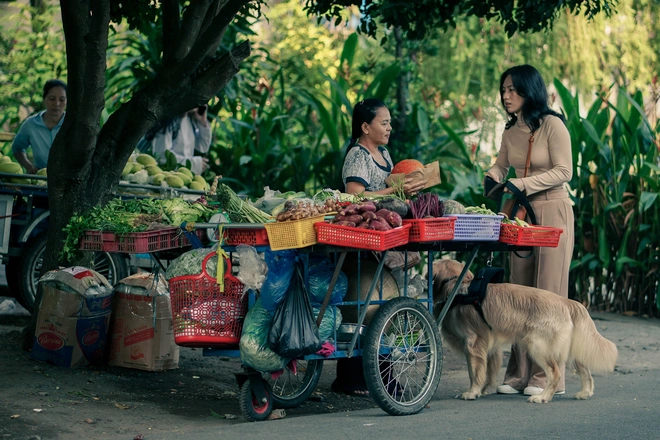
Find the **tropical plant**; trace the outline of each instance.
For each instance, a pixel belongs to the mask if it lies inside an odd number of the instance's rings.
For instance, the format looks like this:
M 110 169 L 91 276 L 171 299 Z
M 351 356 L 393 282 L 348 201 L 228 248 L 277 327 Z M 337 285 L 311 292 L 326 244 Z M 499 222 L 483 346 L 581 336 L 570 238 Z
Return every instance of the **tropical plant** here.
M 66 65 L 64 41 L 61 32 L 57 32 L 53 22 L 56 7 L 50 4 L 46 4 L 39 8 L 17 3 L 18 11 L 9 17 L 3 17 L 4 27 L 0 40 L 0 123 L 7 131 L 16 131 L 21 120 L 42 107 L 42 92 L 44 83 L 48 80 L 56 78 L 66 80 Z
M 571 271 L 576 298 L 597 308 L 631 311 L 641 314 L 654 315 L 658 310 L 657 302 L 660 274 L 660 225 L 660 201 L 657 194 L 660 189 L 658 143 L 659 123 L 653 118 L 653 125 L 645 113 L 643 95 L 638 91 L 631 95 L 626 90 L 615 86 L 600 92 L 584 118 L 580 116 L 578 95 L 572 95 L 560 81 L 554 83 L 561 98 L 572 141 L 575 173 L 571 185 L 574 190 L 575 213 L 577 238 Z M 660 97 L 656 84 L 650 104 L 655 105 Z

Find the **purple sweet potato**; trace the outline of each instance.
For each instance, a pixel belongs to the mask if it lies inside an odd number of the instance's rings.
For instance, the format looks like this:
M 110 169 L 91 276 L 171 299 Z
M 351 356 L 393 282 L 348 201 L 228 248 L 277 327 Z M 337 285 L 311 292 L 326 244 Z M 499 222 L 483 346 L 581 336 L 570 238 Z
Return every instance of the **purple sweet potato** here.
M 384 219 L 393 211 L 390 211 L 386 209 L 381 209 L 375 212 L 375 213 L 377 216 L 382 218 Z
M 345 220 L 356 224 L 360 223 L 364 220 L 362 216 L 363 215 L 356 214 L 354 215 L 347 216 Z
M 342 214 L 338 213 L 332 220 L 332 223 L 337 223 L 342 221 L 346 221 L 346 216 Z
M 344 208 L 344 214 L 348 216 L 353 215 L 359 214 L 358 207 L 356 204 L 350 204 Z
M 369 201 L 362 203 L 358 205 L 358 210 L 360 213 L 369 212 L 374 212 L 377 210 L 376 206 L 373 202 Z
M 366 211 L 362 213 L 362 216 L 365 222 L 369 222 L 379 217 L 372 211 Z
M 357 225 L 353 222 L 352 222 L 344 220 L 344 221 L 337 222 L 334 224 L 341 226 L 345 226 L 354 227 Z
M 357 227 L 356 228 L 362 229 L 366 229 L 369 228 L 370 225 L 369 224 L 367 221 L 364 221 L 355 226 Z
M 373 230 L 382 231 L 387 231 L 392 229 L 392 228 L 384 219 L 380 218 L 371 221 L 370 225 L 375 229 Z
M 402 219 L 400 215 L 395 212 L 391 211 L 390 211 L 389 215 L 384 219 L 389 223 L 390 226 L 394 227 L 398 227 L 402 225 Z

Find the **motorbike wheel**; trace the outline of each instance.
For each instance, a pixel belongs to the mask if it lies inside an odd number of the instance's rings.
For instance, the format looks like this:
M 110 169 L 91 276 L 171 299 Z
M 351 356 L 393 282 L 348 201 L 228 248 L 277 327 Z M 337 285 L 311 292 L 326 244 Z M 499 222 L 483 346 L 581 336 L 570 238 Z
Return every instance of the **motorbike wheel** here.
M 41 233 L 27 242 L 22 256 L 10 259 L 6 267 L 6 271 L 9 288 L 19 303 L 31 313 L 33 313 L 38 281 L 40 276 L 43 263 L 43 258 L 46 246 L 46 233 Z M 95 252 L 93 269 L 105 276 L 112 285 L 130 274 L 128 259 L 122 254 Z

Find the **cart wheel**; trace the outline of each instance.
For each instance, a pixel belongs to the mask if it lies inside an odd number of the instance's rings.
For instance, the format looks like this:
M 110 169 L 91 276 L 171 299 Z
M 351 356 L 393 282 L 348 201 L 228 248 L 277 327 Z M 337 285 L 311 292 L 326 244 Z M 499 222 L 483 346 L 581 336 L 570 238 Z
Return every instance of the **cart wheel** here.
M 367 331 L 363 357 L 364 374 L 370 394 L 382 409 L 392 415 L 409 415 L 418 413 L 429 403 L 438 387 L 442 371 L 442 344 L 438 328 L 432 316 L 422 304 L 410 298 L 397 297 L 380 306 Z
M 7 268 L 7 276 L 8 284 L 15 293 L 17 301 L 31 313 L 33 313 L 38 281 L 41 275 L 41 271 L 46 244 L 46 233 L 42 233 L 28 241 L 21 257 L 10 259 Z M 94 252 L 94 270 L 105 276 L 112 285 L 130 274 L 128 260 L 124 255 L 104 252 Z
M 240 391 L 239 402 L 240 408 L 243 415 L 248 421 L 265 421 L 272 411 L 273 395 L 270 385 L 265 381 L 262 382 L 267 396 L 266 402 L 258 402 L 256 397 L 254 396 L 250 380 L 246 380 L 241 387 Z
M 273 404 L 275 407 L 287 409 L 298 407 L 313 393 L 319 381 L 322 370 L 323 360 L 296 360 L 296 369 L 295 373 L 288 364 L 284 369 L 284 373 L 276 379 L 272 379 L 271 373 L 267 373 L 262 376 L 271 386 L 273 393 Z

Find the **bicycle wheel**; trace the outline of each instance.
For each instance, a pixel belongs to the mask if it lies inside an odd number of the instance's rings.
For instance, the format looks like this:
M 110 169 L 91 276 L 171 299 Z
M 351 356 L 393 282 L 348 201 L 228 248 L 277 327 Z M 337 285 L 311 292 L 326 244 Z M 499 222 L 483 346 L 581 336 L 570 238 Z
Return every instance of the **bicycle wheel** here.
M 368 389 L 376 402 L 383 410 L 392 415 L 409 415 L 419 413 L 432 398 L 439 384 L 442 371 L 442 344 L 438 328 L 432 316 L 422 304 L 410 298 L 401 297 L 393 299 L 382 305 L 374 317 L 367 331 L 363 359 L 365 377 Z
M 270 384 L 273 394 L 273 407 L 288 409 L 298 407 L 313 393 L 319 381 L 322 370 L 323 360 L 296 360 L 296 367 L 292 369 L 289 363 L 284 369 L 284 373 L 274 380 L 270 373 L 265 373 L 262 377 Z

